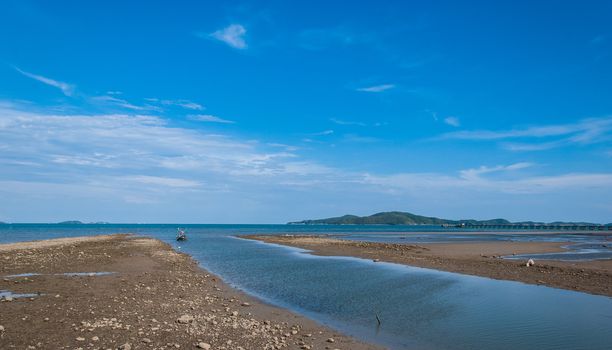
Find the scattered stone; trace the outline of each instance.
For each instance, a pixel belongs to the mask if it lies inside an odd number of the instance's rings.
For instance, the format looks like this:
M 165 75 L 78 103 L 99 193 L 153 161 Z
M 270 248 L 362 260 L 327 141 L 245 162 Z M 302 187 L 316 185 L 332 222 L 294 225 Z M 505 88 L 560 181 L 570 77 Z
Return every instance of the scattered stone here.
M 1 325 L 0 326 L 0 332 L 4 332 L 5 331 L 5 327 Z
M 85 338 L 81 337 L 77 337 L 76 340 L 79 341 L 85 341 Z
M 526 264 L 527 267 L 534 266 L 535 264 L 534 260 L 533 259 L 529 259 Z
M 148 343 L 146 344 L 153 342 L 148 338 L 143 338 L 142 341 L 144 343 Z
M 99 341 L 99 337 L 97 336 L 95 336 L 90 339 L 95 342 Z
M 373 259 L 373 262 L 380 262 L 380 259 Z
M 233 311 L 232 314 L 232 316 L 238 316 L 238 311 Z
M 328 338 L 326 341 L 329 343 L 333 343 L 336 341 L 332 338 Z
M 119 350 L 131 350 L 132 348 L 130 343 L 126 343 L 124 344 L 123 344 L 119 346 Z
M 250 306 L 250 303 L 246 302 L 244 302 L 240 305 L 246 307 Z
M 199 343 L 198 343 L 196 347 L 200 349 L 204 349 L 207 350 L 211 349 L 211 345 L 207 343 L 201 342 Z
M 190 323 L 194 321 L 194 317 L 189 315 L 181 315 L 177 320 L 177 322 L 182 324 L 186 324 Z

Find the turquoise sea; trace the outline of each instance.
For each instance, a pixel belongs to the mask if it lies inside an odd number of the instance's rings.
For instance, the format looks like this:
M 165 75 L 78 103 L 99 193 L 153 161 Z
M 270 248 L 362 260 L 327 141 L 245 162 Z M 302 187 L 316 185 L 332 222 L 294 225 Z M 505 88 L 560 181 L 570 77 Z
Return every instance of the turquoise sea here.
M 610 236 L 575 235 L 521 234 L 516 233 L 467 235 L 464 231 L 418 226 L 331 226 L 243 225 L 89 225 L 13 224 L 0 226 L 0 243 L 62 237 L 115 233 L 133 233 L 162 239 L 197 259 L 203 267 L 220 276 L 231 285 L 247 292 L 271 304 L 287 308 L 363 340 L 397 349 L 609 349 L 612 339 L 612 298 L 508 281 L 503 281 L 353 258 L 312 256 L 303 250 L 236 238 L 240 234 L 282 234 L 289 233 L 330 234 L 346 239 L 395 242 L 447 242 L 471 240 L 500 240 L 571 241 L 570 249 L 564 259 L 609 259 Z M 187 242 L 173 241 L 177 226 L 186 227 L 189 237 Z M 375 314 L 383 321 L 379 327 Z

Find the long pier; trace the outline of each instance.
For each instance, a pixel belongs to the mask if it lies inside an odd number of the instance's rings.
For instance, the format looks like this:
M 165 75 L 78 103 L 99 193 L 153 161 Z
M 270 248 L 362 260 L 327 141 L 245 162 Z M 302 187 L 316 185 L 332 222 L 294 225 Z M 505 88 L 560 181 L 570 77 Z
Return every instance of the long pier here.
M 481 225 L 475 224 L 463 223 L 454 227 L 469 229 L 494 230 L 548 230 L 571 231 L 612 231 L 612 225 L 563 225 L 541 224 L 512 224 L 490 225 Z

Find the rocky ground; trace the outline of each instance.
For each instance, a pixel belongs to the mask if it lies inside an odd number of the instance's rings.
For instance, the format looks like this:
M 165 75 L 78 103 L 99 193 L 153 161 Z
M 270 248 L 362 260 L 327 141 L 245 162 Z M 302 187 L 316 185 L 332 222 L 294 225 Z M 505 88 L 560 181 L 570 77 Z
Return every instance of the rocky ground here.
M 563 243 L 519 242 L 476 242 L 445 244 L 434 243 L 417 245 L 409 244 L 362 242 L 337 239 L 323 236 L 301 235 L 253 235 L 241 237 L 267 242 L 286 245 L 311 250 L 313 254 L 332 256 L 351 256 L 428 268 L 505 280 L 511 280 L 603 295 L 612 296 L 612 260 L 576 262 L 548 261 L 540 260 L 532 266 L 527 266 L 526 261 L 519 261 L 502 259 L 501 256 L 516 254 L 537 253 L 561 251 Z
M 14 293 L 33 293 L 32 297 L 16 298 L 6 295 L 0 299 L 0 349 L 284 349 L 375 349 L 376 347 L 361 343 L 305 318 L 260 302 L 223 284 L 219 278 L 204 271 L 188 256 L 176 252 L 168 245 L 154 239 L 121 235 L 68 239 L 0 245 L 0 291 L 10 291 Z M 22 273 L 37 273 L 41 275 L 14 277 L 8 276 Z M 88 274 L 95 272 L 113 272 L 106 275 Z M 62 275 L 82 271 L 85 275 Z

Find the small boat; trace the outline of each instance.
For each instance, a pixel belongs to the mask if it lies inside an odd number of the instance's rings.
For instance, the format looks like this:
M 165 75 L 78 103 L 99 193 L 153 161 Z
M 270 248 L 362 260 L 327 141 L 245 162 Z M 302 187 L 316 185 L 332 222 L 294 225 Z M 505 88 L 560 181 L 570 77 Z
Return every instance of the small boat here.
M 183 241 L 187 240 L 187 237 L 184 229 L 178 228 L 177 229 L 177 233 L 176 240 L 179 241 Z

